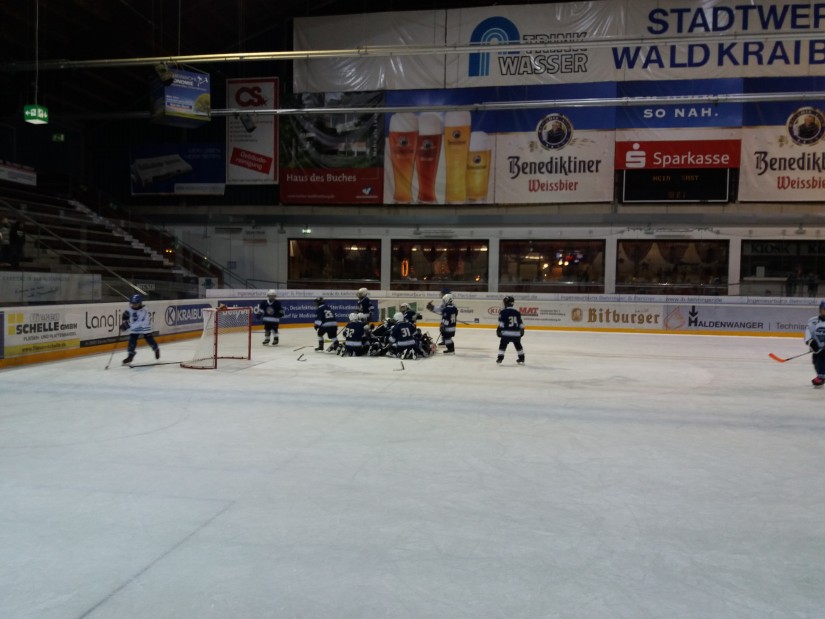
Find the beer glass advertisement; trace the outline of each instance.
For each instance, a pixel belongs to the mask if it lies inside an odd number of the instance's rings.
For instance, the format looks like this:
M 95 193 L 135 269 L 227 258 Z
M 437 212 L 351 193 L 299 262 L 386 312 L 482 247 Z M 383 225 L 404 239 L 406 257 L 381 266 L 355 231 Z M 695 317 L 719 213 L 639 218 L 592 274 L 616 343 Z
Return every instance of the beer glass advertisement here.
M 285 115 L 280 118 L 281 201 L 285 204 L 380 204 L 383 196 L 384 123 L 383 114 L 366 112 L 335 113 L 335 107 L 358 108 L 376 107 L 383 104 L 383 93 L 304 93 L 285 103 L 286 107 L 307 108 L 307 114 Z
M 612 107 L 595 109 L 552 108 L 524 110 L 468 111 L 476 101 L 504 101 L 525 96 L 523 88 L 492 88 L 443 91 L 387 92 L 388 105 L 416 107 L 437 106 L 456 106 L 456 111 L 387 114 L 386 126 L 384 201 L 388 204 L 462 204 L 485 203 L 508 204 L 611 201 L 613 191 L 614 111 Z M 615 95 L 615 84 L 534 87 L 530 89 L 531 100 L 549 100 L 591 96 L 611 97 Z
M 825 101 L 812 100 L 796 102 L 773 102 L 749 103 L 745 105 L 742 139 L 741 166 L 739 197 L 740 201 L 773 201 L 790 202 L 821 201 L 825 192 Z M 825 77 L 812 78 L 788 78 L 775 86 L 790 91 L 799 90 L 804 82 L 805 88 L 821 91 L 825 86 Z

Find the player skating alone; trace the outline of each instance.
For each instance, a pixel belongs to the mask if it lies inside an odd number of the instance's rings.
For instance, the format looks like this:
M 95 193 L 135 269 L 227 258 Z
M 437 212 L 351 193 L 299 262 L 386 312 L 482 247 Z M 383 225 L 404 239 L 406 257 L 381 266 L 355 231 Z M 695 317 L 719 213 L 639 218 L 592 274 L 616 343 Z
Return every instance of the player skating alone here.
M 813 352 L 812 359 L 817 376 L 812 379 L 812 384 L 816 387 L 821 387 L 825 382 L 825 353 L 822 352 L 825 347 L 825 301 L 821 301 L 819 305 L 819 312 L 817 316 L 810 318 L 807 324 L 805 332 L 805 342 Z
M 517 351 L 517 363 L 522 365 L 525 361 L 525 356 L 521 341 L 524 334 L 524 325 L 522 317 L 519 311 L 514 308 L 514 298 L 511 296 L 505 296 L 503 300 L 503 308 L 500 313 L 496 334 L 500 339 L 498 352 L 496 363 L 500 364 L 503 362 L 506 349 L 511 342 Z
M 141 335 L 153 350 L 156 359 L 160 359 L 160 354 L 159 347 L 152 334 L 152 315 L 143 304 L 143 299 L 141 295 L 135 294 L 130 299 L 130 309 L 123 312 L 122 317 L 122 322 L 120 326 L 121 331 L 129 330 L 130 334 L 128 344 L 128 356 L 121 362 L 125 365 L 131 363 L 135 357 L 137 343 Z
M 439 329 L 442 338 L 446 348 L 444 354 L 455 354 L 454 342 L 453 339 L 456 332 L 458 309 L 454 304 L 452 295 L 448 293 L 442 297 L 442 303 L 436 307 L 431 300 L 427 305 L 428 310 L 441 315 L 441 323 Z
M 279 341 L 279 337 L 278 332 L 280 320 L 284 315 L 284 311 L 281 304 L 277 299 L 277 291 L 271 288 L 267 293 L 267 297 L 256 306 L 253 311 L 263 323 L 265 330 L 265 338 L 262 344 L 266 345 L 270 343 L 271 337 L 273 346 L 278 345 Z
M 317 297 L 315 300 L 317 306 L 316 311 L 316 318 L 314 322 L 314 327 L 317 333 L 318 341 L 318 345 L 314 350 L 319 351 L 324 351 L 324 340 L 325 336 L 333 341 L 329 351 L 337 350 L 339 344 L 337 338 L 338 325 L 333 311 L 325 301 L 323 297 Z

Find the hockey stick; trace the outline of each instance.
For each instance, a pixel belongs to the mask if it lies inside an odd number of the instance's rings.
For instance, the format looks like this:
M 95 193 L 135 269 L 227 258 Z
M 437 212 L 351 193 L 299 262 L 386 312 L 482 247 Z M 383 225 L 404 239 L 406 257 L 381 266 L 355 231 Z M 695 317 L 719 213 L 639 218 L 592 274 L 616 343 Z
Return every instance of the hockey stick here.
M 777 362 L 784 363 L 790 360 L 798 358 L 812 353 L 814 351 L 808 350 L 807 352 L 785 358 L 779 357 L 773 353 L 769 353 L 769 357 Z
M 309 346 L 303 346 L 293 349 L 293 351 L 298 351 L 307 348 L 309 348 Z
M 118 333 L 109 358 L 104 370 L 108 370 L 110 366 L 120 340 L 121 333 L 119 331 Z
M 405 370 L 404 363 L 403 365 L 403 361 L 400 361 L 401 366 L 400 369 L 393 369 L 393 371 L 401 371 Z
M 304 361 L 305 363 L 306 359 L 304 358 L 304 354 L 302 353 L 297 359 L 297 361 Z
M 181 362 L 175 361 L 168 362 L 159 362 L 139 364 L 130 364 L 127 366 L 131 368 L 146 367 L 165 365 L 180 365 Z

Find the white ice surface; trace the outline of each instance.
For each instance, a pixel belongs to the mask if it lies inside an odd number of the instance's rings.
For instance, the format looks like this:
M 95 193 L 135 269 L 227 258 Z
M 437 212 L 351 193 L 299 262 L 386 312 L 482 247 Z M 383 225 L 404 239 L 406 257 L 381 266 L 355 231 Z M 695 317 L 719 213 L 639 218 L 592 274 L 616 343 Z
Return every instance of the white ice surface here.
M 462 328 L 456 339 L 458 354 L 419 361 L 341 357 L 315 352 L 312 329 L 282 329 L 280 347 L 262 347 L 256 333 L 252 364 L 233 362 L 211 372 L 168 366 L 120 368 L 121 353 L 107 371 L 108 354 L 0 371 L 0 619 L 98 619 L 375 618 L 776 619 L 825 617 L 825 390 L 812 389 L 810 357 L 781 364 L 767 358 L 770 351 L 785 356 L 804 351 L 801 339 L 530 332 L 524 337 L 528 365 L 517 368 L 512 347 L 503 366 L 494 364 L 497 341 L 492 331 Z M 193 341 L 162 345 L 163 361 L 187 359 L 196 345 Z M 141 344 L 136 362 L 151 362 L 151 352 Z

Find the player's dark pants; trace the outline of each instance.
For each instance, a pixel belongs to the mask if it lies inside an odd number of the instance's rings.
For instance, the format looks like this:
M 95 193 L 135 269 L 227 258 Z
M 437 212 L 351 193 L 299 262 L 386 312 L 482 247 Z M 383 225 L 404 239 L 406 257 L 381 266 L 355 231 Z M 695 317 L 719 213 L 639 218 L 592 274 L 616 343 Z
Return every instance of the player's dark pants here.
M 131 354 L 135 353 L 136 349 L 137 343 L 140 337 L 143 336 L 145 340 L 153 350 L 158 350 L 158 345 L 155 340 L 151 333 L 143 334 L 135 333 L 131 333 L 129 338 L 128 345 L 128 352 Z
M 317 332 L 317 335 L 320 343 L 323 344 L 324 336 L 331 340 L 335 340 L 337 335 L 337 326 L 331 326 L 329 327 L 320 327 Z
M 812 355 L 812 359 L 817 375 L 821 376 L 825 376 L 825 351 L 821 350 L 817 353 Z
M 503 357 L 506 349 L 511 342 L 513 344 L 517 352 L 518 358 L 524 358 L 524 351 L 521 342 L 521 337 L 515 337 L 501 336 L 500 341 L 498 355 L 499 357 Z

